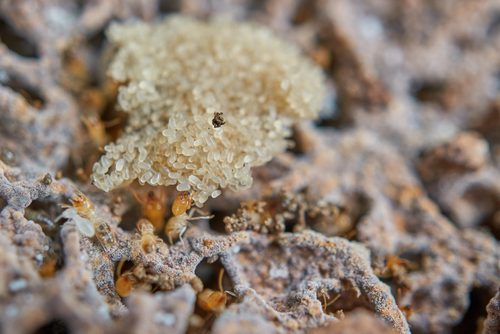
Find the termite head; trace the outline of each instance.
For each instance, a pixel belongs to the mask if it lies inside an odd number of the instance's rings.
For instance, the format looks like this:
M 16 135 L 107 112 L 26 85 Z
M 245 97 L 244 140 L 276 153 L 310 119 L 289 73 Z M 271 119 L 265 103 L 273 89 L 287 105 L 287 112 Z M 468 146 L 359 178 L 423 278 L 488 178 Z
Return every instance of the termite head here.
M 120 297 L 126 297 L 130 295 L 130 294 L 133 290 L 135 286 L 135 281 L 129 273 L 126 273 L 122 275 L 116 280 L 115 285 L 116 291 Z
M 92 202 L 82 193 L 78 191 L 71 197 L 70 201 L 72 205 L 75 209 L 79 215 L 85 218 L 89 218 L 91 215 L 94 209 Z
M 226 307 L 228 299 L 228 294 L 235 295 L 230 292 L 224 291 L 223 287 L 223 283 L 224 269 L 220 269 L 218 279 L 219 291 L 217 291 L 207 288 L 200 292 L 197 296 L 197 305 L 203 310 L 208 312 L 221 313 Z
M 166 192 L 164 188 L 155 189 L 149 190 L 147 193 L 141 192 L 134 193 L 136 198 L 142 206 L 143 212 L 143 217 L 149 220 L 154 227 L 156 231 L 160 230 L 163 226 L 166 209 Z
M 146 253 L 151 253 L 155 251 L 159 239 L 154 233 L 154 228 L 152 224 L 146 219 L 141 219 L 137 224 L 137 228 L 141 236 L 141 246 L 142 250 Z
M 197 305 L 205 311 L 210 312 L 220 313 L 225 309 L 227 301 L 227 296 L 225 292 L 217 291 L 207 288 L 198 294 Z
M 187 192 L 179 192 L 174 201 L 172 205 L 172 214 L 175 216 L 179 216 L 185 213 L 191 208 L 192 204 L 192 200 L 191 195 Z
M 154 227 L 151 222 L 147 219 L 142 218 L 136 224 L 138 232 L 142 234 L 153 234 L 154 232 Z

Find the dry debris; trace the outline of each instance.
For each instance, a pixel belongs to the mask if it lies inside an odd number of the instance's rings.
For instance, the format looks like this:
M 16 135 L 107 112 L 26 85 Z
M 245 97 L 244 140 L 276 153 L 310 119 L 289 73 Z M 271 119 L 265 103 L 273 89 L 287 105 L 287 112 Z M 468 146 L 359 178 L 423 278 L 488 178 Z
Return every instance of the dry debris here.
M 305 191 L 294 193 L 285 191 L 281 191 L 277 196 L 273 196 L 259 201 L 245 201 L 240 204 L 240 208 L 232 215 L 224 218 L 225 229 L 228 234 L 237 231 L 250 230 L 265 234 L 278 234 L 284 232 L 286 228 L 297 232 L 303 230 L 308 226 L 327 235 L 347 236 L 353 231 L 355 219 L 350 219 L 357 214 L 351 211 L 349 207 L 343 207 L 334 203 L 323 201 L 318 202 L 311 199 L 312 196 Z

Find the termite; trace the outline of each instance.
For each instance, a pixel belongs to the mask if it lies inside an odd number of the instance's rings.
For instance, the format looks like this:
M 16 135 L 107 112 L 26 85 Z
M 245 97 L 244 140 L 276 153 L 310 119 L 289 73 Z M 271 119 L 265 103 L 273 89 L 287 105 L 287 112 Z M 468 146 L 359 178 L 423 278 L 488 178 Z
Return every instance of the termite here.
M 223 283 L 224 268 L 219 271 L 218 282 L 219 292 L 208 288 L 203 289 L 203 291 L 198 294 L 197 299 L 197 305 L 202 309 L 207 312 L 220 313 L 226 308 L 227 300 L 228 300 L 227 296 L 228 294 L 233 295 L 233 294 L 223 289 Z
M 134 195 L 137 200 L 142 206 L 142 215 L 153 224 L 155 231 L 159 231 L 163 228 L 166 209 L 166 190 L 163 188 L 154 188 L 146 193 L 142 192 L 134 192 Z
M 192 221 L 206 219 L 210 219 L 214 217 L 213 215 L 207 216 L 208 215 L 202 216 L 192 217 L 195 211 L 205 214 L 198 209 L 194 208 L 190 210 L 192 204 L 192 200 L 190 194 L 186 192 L 180 192 L 177 196 L 172 205 L 172 211 L 173 215 L 168 221 L 165 227 L 165 234 L 168 239 L 170 244 L 179 237 L 182 242 L 182 236 L 186 230 L 189 222 Z M 189 213 L 185 213 L 189 210 Z

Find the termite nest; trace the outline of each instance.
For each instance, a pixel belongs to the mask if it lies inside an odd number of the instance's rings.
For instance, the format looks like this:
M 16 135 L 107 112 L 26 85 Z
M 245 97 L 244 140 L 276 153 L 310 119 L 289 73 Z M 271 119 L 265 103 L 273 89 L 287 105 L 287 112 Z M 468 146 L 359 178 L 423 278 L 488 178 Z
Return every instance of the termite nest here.
M 499 300 L 500 162 L 498 78 L 498 1 L 416 2 L 408 6 L 396 0 L 257 1 L 219 2 L 135 0 L 53 1 L 18 0 L 0 3 L 0 333 L 97 332 L 238 333 L 248 331 L 266 333 L 480 333 L 499 333 Z

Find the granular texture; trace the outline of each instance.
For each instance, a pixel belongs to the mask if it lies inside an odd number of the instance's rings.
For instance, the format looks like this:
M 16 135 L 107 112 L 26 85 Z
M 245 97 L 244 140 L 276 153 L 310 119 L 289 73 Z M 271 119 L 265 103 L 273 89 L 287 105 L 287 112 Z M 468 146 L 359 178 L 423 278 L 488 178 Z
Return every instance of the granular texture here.
M 117 50 L 108 72 L 114 80 L 125 83 L 119 90 L 118 101 L 120 107 L 130 115 L 125 132 L 116 142 L 105 147 L 105 154 L 93 168 L 93 183 L 106 191 L 137 178 L 141 184 L 162 185 L 177 185 L 178 191 L 189 191 L 195 203 L 200 206 L 210 197 L 217 197 L 226 186 L 233 190 L 248 188 L 252 184 L 251 167 L 263 164 L 288 147 L 286 137 L 290 135 L 290 126 L 299 119 L 313 119 L 319 110 L 322 102 L 322 76 L 318 68 L 301 56 L 298 49 L 274 36 L 269 30 L 249 24 L 241 24 L 220 20 L 204 22 L 182 17 L 173 17 L 156 24 L 137 23 L 125 25 L 113 25 L 107 34 Z
M 498 73 L 500 39 L 499 0 L 421 1 L 381 0 L 237 0 L 203 1 L 187 0 L 20 0 L 0 2 L 0 330 L 7 334 L 51 332 L 92 333 L 311 333 L 389 333 L 499 333 L 500 215 L 500 113 Z M 130 136 L 125 121 L 146 111 L 123 112 L 117 96 L 134 81 L 109 78 L 105 73 L 128 44 L 154 40 L 151 34 L 140 35 L 137 41 L 111 42 L 105 36 L 111 24 L 125 24 L 114 30 L 129 29 L 131 20 L 179 20 L 175 13 L 190 17 L 181 22 L 212 28 L 214 14 L 261 25 L 294 44 L 323 70 L 328 94 L 317 121 L 295 122 L 307 109 L 296 110 L 294 116 L 281 109 L 279 115 L 294 123 L 286 140 L 295 144 L 266 163 L 252 168 L 253 185 L 247 190 L 226 188 L 221 196 L 206 201 L 198 214 L 215 218 L 186 221 L 184 237 L 170 244 L 162 228 L 174 212 L 170 208 L 177 194 L 176 187 L 130 184 L 106 193 L 89 184 L 90 173 L 104 146 Z M 94 236 L 82 234 L 70 201 L 81 192 L 94 204 L 89 218 L 96 228 Z M 234 125 L 234 112 L 221 109 L 203 116 L 207 129 L 224 133 Z M 201 309 L 202 292 L 208 289 L 228 297 L 216 312 Z M 148 52 L 155 61 L 167 46 L 157 42 Z M 158 231 L 141 228 L 143 219 L 150 219 Z M 200 66 L 194 83 L 201 82 L 207 66 Z M 159 78 L 166 65 L 150 67 Z M 255 42 L 247 53 L 254 55 L 262 47 Z M 136 27 L 157 27 L 161 24 L 136 23 Z M 132 62 L 125 67 L 128 72 L 137 67 Z M 151 204 L 158 204 L 161 210 L 151 210 Z M 304 92 L 311 85 L 303 80 Z

